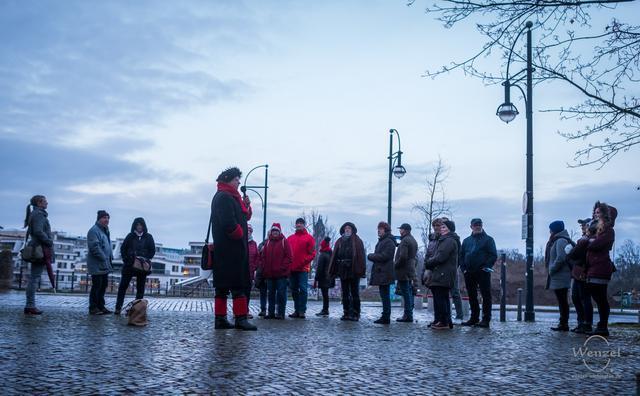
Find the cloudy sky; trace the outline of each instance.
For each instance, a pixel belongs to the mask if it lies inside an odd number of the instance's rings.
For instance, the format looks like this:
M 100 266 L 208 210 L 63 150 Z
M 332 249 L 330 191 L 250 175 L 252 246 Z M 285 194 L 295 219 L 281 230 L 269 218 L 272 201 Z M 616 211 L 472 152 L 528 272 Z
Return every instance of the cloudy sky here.
M 353 220 L 368 243 L 375 244 L 375 224 L 386 217 L 388 134 L 390 127 L 400 131 L 407 175 L 394 183 L 394 227 L 403 222 L 418 224 L 421 219 L 411 206 L 425 200 L 425 180 L 439 156 L 451 167 L 446 188 L 461 235 L 467 235 L 470 217 L 481 217 L 500 248 L 525 248 L 520 236 L 521 201 L 525 183 L 525 116 L 507 125 L 494 116 L 503 95 L 503 90 L 455 72 L 432 81 L 422 74 L 470 54 L 484 42 L 470 23 L 448 31 L 424 12 L 425 2 L 406 7 L 406 1 L 314 2 L 278 1 L 106 1 L 4 1 L 0 3 L 0 225 L 6 228 L 20 227 L 29 197 L 39 192 L 49 197 L 52 228 L 82 235 L 93 224 L 98 208 L 112 213 L 112 236 L 124 236 L 135 216 L 145 217 L 156 240 L 177 248 L 204 237 L 216 175 L 231 164 L 246 170 L 260 164 L 269 163 L 269 223 L 276 221 L 288 226 L 303 210 L 323 212 L 334 226 Z M 561 121 L 555 113 L 535 113 L 535 246 L 544 245 L 550 220 L 563 219 L 573 228 L 578 218 L 588 216 L 596 199 L 619 207 L 618 238 L 640 240 L 639 149 L 621 154 L 599 171 L 595 167 L 569 168 L 575 150 L 589 142 L 567 142 L 556 132 L 575 129 L 575 124 Z M 535 92 L 535 110 L 578 100 L 565 86 L 540 85 Z M 620 9 L 596 16 L 593 29 L 602 28 Z M 498 56 L 483 61 L 499 73 L 503 65 Z M 255 195 L 255 229 L 261 229 L 259 200 Z M 640 4 L 625 5 L 626 15 L 640 14 Z M 255 172 L 248 183 L 261 184 L 263 172 Z M 521 98 L 515 104 L 524 109 Z

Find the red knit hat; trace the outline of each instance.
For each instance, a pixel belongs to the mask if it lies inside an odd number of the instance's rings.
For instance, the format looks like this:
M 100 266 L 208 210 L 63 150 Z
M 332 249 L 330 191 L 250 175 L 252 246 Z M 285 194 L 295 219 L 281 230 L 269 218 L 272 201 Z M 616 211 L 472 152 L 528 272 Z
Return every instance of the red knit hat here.
M 282 231 L 280 223 L 273 223 L 271 227 L 271 230 L 276 229 L 281 232 Z
M 330 243 L 331 239 L 328 237 L 326 237 L 321 241 L 320 246 L 320 251 L 322 252 L 329 251 L 331 250 Z

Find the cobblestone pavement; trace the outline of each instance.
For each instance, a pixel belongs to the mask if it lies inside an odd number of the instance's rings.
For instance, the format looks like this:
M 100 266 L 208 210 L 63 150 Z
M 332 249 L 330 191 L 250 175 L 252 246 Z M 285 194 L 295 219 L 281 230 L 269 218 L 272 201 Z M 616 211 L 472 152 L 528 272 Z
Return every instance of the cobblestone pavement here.
M 432 331 L 426 327 L 432 316 L 426 311 L 416 311 L 417 324 L 394 323 L 389 326 L 374 325 L 371 321 L 379 315 L 380 307 L 373 303 L 364 305 L 361 322 L 341 322 L 338 302 L 333 303 L 331 318 L 319 318 L 311 315 L 319 310 L 319 304 L 311 301 L 307 320 L 253 320 L 259 327 L 258 332 L 242 332 L 235 330 L 214 331 L 210 301 L 195 299 L 150 298 L 149 327 L 135 328 L 126 326 L 126 318 L 114 316 L 87 316 L 85 296 L 38 296 L 38 305 L 46 313 L 38 317 L 25 317 L 22 313 L 23 293 L 0 294 L 0 377 L 3 383 L 0 394 L 194 394 L 363 394 L 578 394 L 636 394 L 635 374 L 640 372 L 640 330 L 627 327 L 613 327 L 608 347 L 599 339 L 588 344 L 592 350 L 615 350 L 605 370 L 603 358 L 587 358 L 591 371 L 573 352 L 584 346 L 586 337 L 567 333 L 557 334 L 548 330 L 550 321 L 492 323 L 491 329 L 457 327 L 452 330 Z M 392 317 L 401 316 L 401 307 L 394 307 Z M 258 312 L 253 300 L 252 312 Z

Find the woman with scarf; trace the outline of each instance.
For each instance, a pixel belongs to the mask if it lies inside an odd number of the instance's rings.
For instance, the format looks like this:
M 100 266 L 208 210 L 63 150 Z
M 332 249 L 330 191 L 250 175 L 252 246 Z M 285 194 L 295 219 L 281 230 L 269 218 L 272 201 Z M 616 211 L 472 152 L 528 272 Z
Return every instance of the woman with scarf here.
M 35 306 L 35 292 L 43 271 L 47 266 L 50 268 L 55 256 L 53 252 L 53 238 L 47 212 L 48 202 L 45 196 L 41 195 L 36 195 L 31 198 L 30 203 L 26 209 L 26 216 L 24 221 L 24 225 L 27 229 L 28 244 L 36 246 L 41 246 L 44 258 L 31 262 L 31 272 L 29 280 L 26 290 L 26 305 L 24 309 L 24 314 L 29 315 L 39 315 L 44 313 Z
M 360 317 L 360 305 L 359 288 L 360 278 L 364 277 L 366 272 L 365 255 L 364 244 L 358 235 L 356 226 L 352 222 L 347 222 L 341 226 L 340 231 L 341 237 L 336 241 L 331 258 L 329 269 L 329 274 L 333 278 L 339 277 L 341 282 L 343 311 L 344 313 L 340 320 L 353 321 L 358 321 Z
M 251 217 L 252 213 L 248 196 L 242 197 L 238 190 L 240 183 L 241 172 L 238 168 L 234 167 L 226 170 L 217 177 L 217 191 L 212 200 L 210 219 L 212 223 L 212 231 L 214 243 L 213 260 L 213 282 L 215 289 L 215 301 L 214 308 L 216 329 L 225 329 L 234 328 L 242 330 L 258 330 L 247 320 L 248 310 L 246 291 L 250 284 L 248 236 L 248 227 L 247 222 Z M 229 323 L 227 319 L 227 298 L 230 293 L 233 299 L 233 312 L 235 319 L 235 324 Z

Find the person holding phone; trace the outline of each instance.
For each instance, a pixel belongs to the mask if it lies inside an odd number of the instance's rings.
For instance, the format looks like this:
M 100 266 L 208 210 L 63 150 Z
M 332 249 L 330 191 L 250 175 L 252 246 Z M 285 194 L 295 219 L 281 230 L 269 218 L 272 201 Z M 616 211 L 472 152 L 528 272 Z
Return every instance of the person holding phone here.
M 475 218 L 471 220 L 470 227 L 472 231 L 471 235 L 463 240 L 461 249 L 459 262 L 460 268 L 464 275 L 465 283 L 469 297 L 469 301 L 471 312 L 470 320 L 462 323 L 463 326 L 474 326 L 488 328 L 490 323 L 491 317 L 492 300 L 491 293 L 491 276 L 492 268 L 497 258 L 497 253 L 494 239 L 486 233 L 483 227 L 483 221 L 479 218 Z M 482 298 L 482 321 L 479 321 L 480 315 L 480 310 L 477 293 L 479 287 Z

